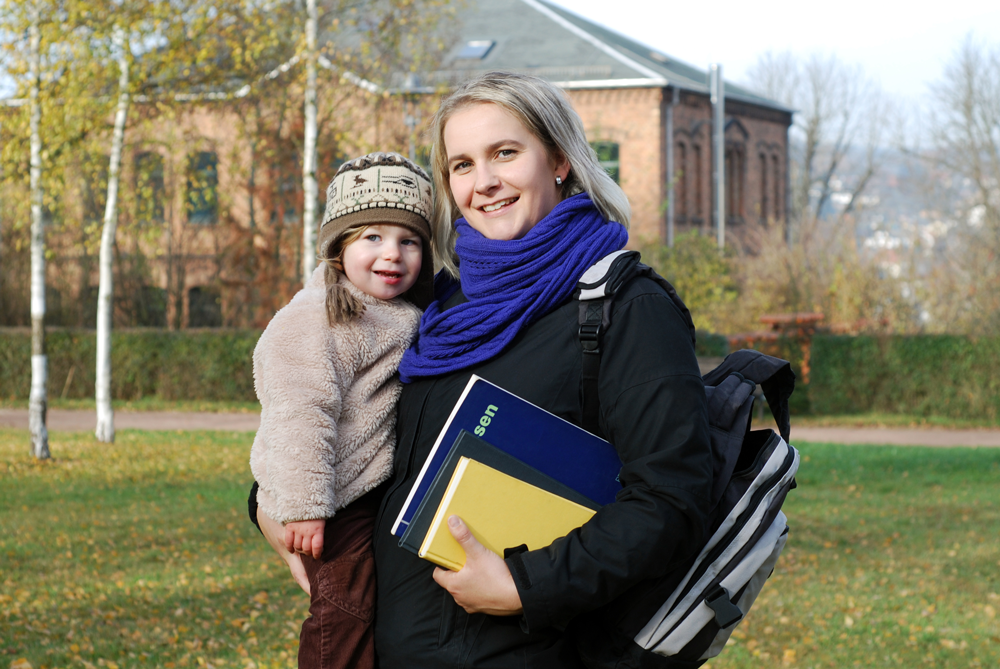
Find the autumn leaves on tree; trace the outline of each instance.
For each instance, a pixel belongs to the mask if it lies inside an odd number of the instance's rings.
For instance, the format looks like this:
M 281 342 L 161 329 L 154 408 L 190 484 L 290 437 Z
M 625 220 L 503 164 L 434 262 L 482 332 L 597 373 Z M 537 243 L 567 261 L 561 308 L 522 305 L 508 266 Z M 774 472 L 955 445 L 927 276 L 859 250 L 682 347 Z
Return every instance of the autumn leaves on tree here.
M 0 285 L 0 323 L 32 326 L 37 333 L 33 361 L 38 376 L 32 404 L 34 451 L 44 458 L 46 391 L 44 325 L 98 326 L 98 437 L 109 442 L 114 434 L 108 386 L 111 326 L 262 325 L 295 290 L 310 259 L 321 206 L 317 184 L 348 152 L 367 151 L 386 141 L 386 135 L 357 134 L 357 119 L 394 113 L 400 101 L 391 94 L 393 78 L 431 62 L 444 47 L 443 28 L 449 14 L 443 0 L 301 1 L 207 5 L 196 0 L 169 3 L 59 0 L 0 1 L 0 62 L 12 94 L 0 101 L 0 241 L 3 281 Z M 189 278 L 195 273 L 202 285 L 192 291 Z

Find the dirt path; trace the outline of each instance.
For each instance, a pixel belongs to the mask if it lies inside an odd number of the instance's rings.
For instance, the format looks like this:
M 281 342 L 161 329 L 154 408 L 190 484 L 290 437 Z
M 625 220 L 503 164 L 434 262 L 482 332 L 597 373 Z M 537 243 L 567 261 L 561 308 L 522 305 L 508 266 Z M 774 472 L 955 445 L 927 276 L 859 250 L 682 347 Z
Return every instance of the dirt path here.
M 793 427 L 792 441 L 824 442 L 850 444 L 919 445 L 941 447 L 963 446 L 1000 447 L 1000 430 L 955 430 L 931 428 L 862 428 L 840 427 Z M 115 415 L 115 429 L 255 431 L 259 424 L 259 415 L 250 413 L 133 412 L 118 411 Z M 49 410 L 48 415 L 48 427 L 50 431 L 92 431 L 95 427 L 95 413 L 91 411 L 65 410 Z M 28 429 L 28 413 L 26 409 L 0 409 L 0 428 Z
M 134 412 L 115 411 L 115 430 L 128 429 L 165 430 L 200 430 L 255 431 L 259 424 L 259 415 L 254 413 L 205 413 L 183 412 Z M 95 411 L 49 409 L 47 416 L 48 430 L 53 431 L 93 431 L 96 426 L 96 415 Z M 9 409 L 0 409 L 0 427 L 22 429 L 28 430 L 28 411 L 24 409 Z
M 792 442 L 801 441 L 849 444 L 914 445 L 941 447 L 970 446 L 981 447 L 1000 447 L 1000 430 L 973 429 L 903 428 L 804 427 L 798 428 L 792 427 Z

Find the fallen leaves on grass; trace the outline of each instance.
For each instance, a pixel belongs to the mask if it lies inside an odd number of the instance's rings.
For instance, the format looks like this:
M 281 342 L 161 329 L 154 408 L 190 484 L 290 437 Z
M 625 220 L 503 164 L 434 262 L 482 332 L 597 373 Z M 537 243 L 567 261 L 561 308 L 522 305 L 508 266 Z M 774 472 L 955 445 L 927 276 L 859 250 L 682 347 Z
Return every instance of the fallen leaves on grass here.
M 805 448 L 811 463 L 799 471 L 799 487 L 790 493 L 783 509 L 790 521 L 789 542 L 772 576 L 723 653 L 705 665 L 710 669 L 755 669 L 777 665 L 802 668 L 841 667 L 1000 667 L 1000 637 L 997 633 L 996 616 L 1000 575 L 995 566 L 1000 556 L 1000 487 L 1000 451 L 964 449 L 956 454 L 947 450 L 820 446 Z
M 0 625 L 0 656 L 22 659 L 33 669 L 96 667 L 190 669 L 195 667 L 271 669 L 296 666 L 297 628 L 307 614 L 307 600 L 246 519 L 248 435 L 120 432 L 114 446 L 94 443 L 89 435 L 52 437 L 53 463 L 30 460 L 24 432 L 0 432 Z M 809 461 L 784 507 L 791 529 L 789 543 L 770 580 L 723 654 L 708 663 L 709 669 L 758 669 L 762 667 L 829 667 L 1000 666 L 1000 636 L 996 624 L 1000 522 L 1000 451 L 985 449 L 905 449 L 816 446 L 804 451 Z
M 245 518 L 245 498 L 251 480 L 247 465 L 249 436 L 206 433 L 163 434 L 122 431 L 113 446 L 94 443 L 89 435 L 52 437 L 53 462 L 42 464 L 25 457 L 24 433 L 0 433 L 0 485 L 5 491 L 0 503 L 0 627 L 0 657 L 10 653 L 35 669 L 76 666 L 103 669 L 142 667 L 256 667 L 263 669 L 295 666 L 298 639 L 287 639 L 287 622 L 304 620 L 308 604 L 281 564 Z M 39 547 L 52 548 L 40 562 Z M 232 618 L 247 621 L 235 628 Z

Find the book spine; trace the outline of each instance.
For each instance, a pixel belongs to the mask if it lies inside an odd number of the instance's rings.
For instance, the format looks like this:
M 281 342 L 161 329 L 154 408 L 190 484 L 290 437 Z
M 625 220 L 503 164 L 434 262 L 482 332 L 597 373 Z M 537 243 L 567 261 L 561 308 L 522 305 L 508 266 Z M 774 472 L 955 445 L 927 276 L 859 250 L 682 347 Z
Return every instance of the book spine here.
M 458 564 L 442 556 L 430 553 L 429 549 L 439 528 L 443 533 L 449 531 L 444 516 L 458 487 L 457 484 L 461 479 L 463 473 L 471 460 L 462 456 L 451 478 L 448 489 L 444 495 L 432 522 L 431 528 L 425 538 L 418 556 L 424 558 L 453 571 L 460 570 L 464 563 Z
M 472 375 L 435 442 L 411 488 L 400 512 L 390 532 L 395 536 L 402 536 L 415 509 L 411 509 L 413 499 L 434 459 L 437 452 L 454 419 L 459 412 L 467 396 L 480 376 Z M 410 518 L 404 518 L 409 511 Z

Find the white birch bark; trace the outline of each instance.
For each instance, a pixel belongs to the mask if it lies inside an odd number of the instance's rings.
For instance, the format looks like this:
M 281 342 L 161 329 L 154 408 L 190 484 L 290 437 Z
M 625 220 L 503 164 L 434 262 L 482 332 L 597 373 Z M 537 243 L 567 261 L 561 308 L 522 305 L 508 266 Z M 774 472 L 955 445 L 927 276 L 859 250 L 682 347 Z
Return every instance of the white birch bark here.
M 97 315 L 96 406 L 97 414 L 96 437 L 100 442 L 113 443 L 115 434 L 111 390 L 111 341 L 113 298 L 113 246 L 115 238 L 117 221 L 117 202 L 119 173 L 125 124 L 129 105 L 127 43 L 121 30 L 117 28 L 114 35 L 115 46 L 119 53 L 120 78 L 119 83 L 119 99 L 115 120 L 109 170 L 108 187 L 99 258 L 99 283 Z
M 0 296 L 2 296 L 3 282 L 3 225 L 4 219 L 3 194 L 0 192 Z M 0 164 L 0 182 L 3 182 L 3 168 Z M 0 139 L 3 135 L 3 124 L 1 119 L 0 122 Z M 0 154 L 2 154 L 3 146 L 0 142 Z M 0 308 L 2 308 L 2 297 L 0 297 Z
M 302 278 L 303 284 L 308 280 L 316 266 L 316 211 L 318 196 L 316 173 L 317 110 L 316 106 L 317 30 L 318 17 L 316 0 L 307 0 L 306 43 L 306 70 L 307 74 L 304 109 L 305 118 L 303 160 L 303 187 L 304 195 L 303 228 Z
M 29 400 L 29 427 L 32 455 L 38 459 L 46 459 L 50 457 L 46 419 L 47 409 L 47 386 L 48 368 L 45 347 L 44 317 L 46 308 L 45 299 L 45 270 L 43 204 L 40 125 L 41 118 L 40 97 L 40 55 L 41 47 L 39 2 L 33 3 L 29 33 L 30 37 L 30 71 L 31 79 L 30 102 L 30 160 L 31 260 L 30 297 L 32 328 L 32 352 L 31 361 L 32 373 Z

